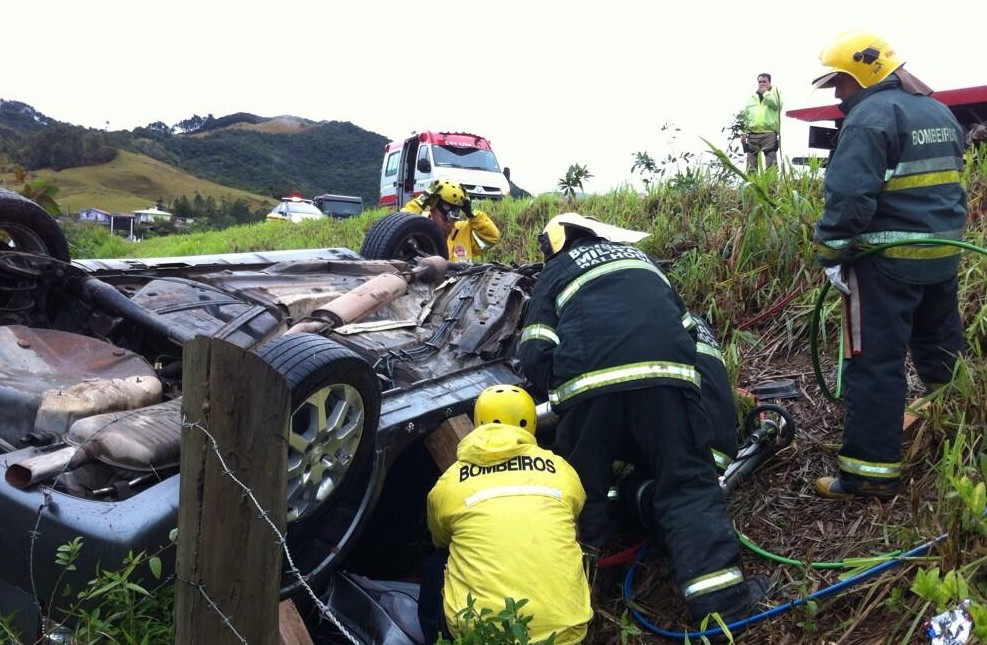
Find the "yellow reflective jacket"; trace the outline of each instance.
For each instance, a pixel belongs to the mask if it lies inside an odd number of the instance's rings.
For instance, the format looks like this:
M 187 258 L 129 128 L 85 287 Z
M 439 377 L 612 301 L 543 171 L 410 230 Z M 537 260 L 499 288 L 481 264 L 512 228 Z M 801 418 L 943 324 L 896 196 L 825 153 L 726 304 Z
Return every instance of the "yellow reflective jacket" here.
M 773 132 L 780 135 L 782 103 L 778 89 L 774 87 L 760 95 L 755 93 L 750 96 L 743 110 L 743 119 L 746 132 Z
M 452 229 L 447 237 L 447 259 L 454 261 L 471 261 L 487 247 L 498 243 L 501 235 L 499 229 L 490 217 L 483 211 L 474 211 L 473 217 L 455 221 Z M 401 212 L 421 214 L 427 217 L 430 209 L 422 198 L 424 194 L 409 201 L 402 207 Z
M 574 469 L 558 455 L 539 447 L 531 433 L 515 426 L 493 423 L 478 427 L 459 442 L 456 462 L 443 473 L 427 497 L 427 522 L 435 546 L 449 550 L 443 593 L 445 619 L 453 635 L 459 635 L 456 613 L 467 606 L 467 593 L 475 597 L 477 610 L 486 607 L 498 612 L 504 609 L 506 597 L 529 600 L 519 613 L 534 616 L 528 627 L 532 641 L 542 641 L 555 631 L 557 645 L 581 643 L 592 614 L 589 588 L 582 566 L 582 553 L 576 537 L 576 521 L 585 501 L 585 492 Z

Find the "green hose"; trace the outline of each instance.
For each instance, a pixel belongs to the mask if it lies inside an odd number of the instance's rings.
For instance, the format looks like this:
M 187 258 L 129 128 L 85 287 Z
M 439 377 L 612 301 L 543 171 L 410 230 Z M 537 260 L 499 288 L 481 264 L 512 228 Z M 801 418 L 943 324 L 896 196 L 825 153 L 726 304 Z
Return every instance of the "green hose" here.
M 900 549 L 892 551 L 886 554 L 862 558 L 849 558 L 841 561 L 827 562 L 807 562 L 785 557 L 767 550 L 754 543 L 745 535 L 737 530 L 740 543 L 753 552 L 767 559 L 780 563 L 804 568 L 821 569 L 854 569 L 865 568 L 894 559 L 902 553 Z
M 840 343 L 840 358 L 837 370 L 837 384 L 836 393 L 832 392 L 826 384 L 820 365 L 818 351 L 818 339 L 822 307 L 831 285 L 827 280 L 823 285 L 817 297 L 810 321 L 810 352 L 812 365 L 820 390 L 829 401 L 838 401 L 840 397 L 842 369 L 842 355 L 843 339 L 841 330 Z M 928 245 L 933 244 L 953 246 L 987 256 L 987 249 L 982 248 L 963 241 L 933 238 L 917 240 L 905 240 L 877 245 L 862 252 L 850 259 L 846 264 L 850 264 L 872 253 L 881 251 L 888 248 L 914 244 Z

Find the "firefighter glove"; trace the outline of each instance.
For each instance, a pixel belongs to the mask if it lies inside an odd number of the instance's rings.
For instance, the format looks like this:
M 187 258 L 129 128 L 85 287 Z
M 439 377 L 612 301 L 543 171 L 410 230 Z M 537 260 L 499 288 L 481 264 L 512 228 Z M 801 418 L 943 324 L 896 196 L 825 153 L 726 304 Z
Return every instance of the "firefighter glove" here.
M 824 270 L 828 279 L 832 285 L 834 287 L 844 295 L 850 295 L 851 291 L 843 276 L 843 269 L 841 264 L 829 267 L 825 267 Z
M 474 218 L 475 214 L 472 209 L 471 199 L 467 197 L 463 203 L 461 208 L 464 214 L 469 218 Z
M 428 187 L 424 189 L 421 195 L 422 203 L 425 204 L 431 204 L 433 196 L 437 194 L 439 186 L 439 183 L 437 179 L 431 183 Z

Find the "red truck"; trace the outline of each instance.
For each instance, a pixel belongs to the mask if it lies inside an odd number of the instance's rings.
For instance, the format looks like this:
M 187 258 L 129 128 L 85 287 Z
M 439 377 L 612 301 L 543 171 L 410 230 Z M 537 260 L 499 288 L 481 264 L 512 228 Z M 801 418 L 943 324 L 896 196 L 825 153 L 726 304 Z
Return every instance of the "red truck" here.
M 987 84 L 973 87 L 939 91 L 935 91 L 932 96 L 948 106 L 966 130 L 969 131 L 974 125 L 987 123 Z M 845 115 L 834 105 L 796 109 L 787 111 L 786 116 L 810 123 L 829 121 L 835 122 L 835 128 L 810 125 L 808 147 L 827 150 L 835 147 L 836 137 Z

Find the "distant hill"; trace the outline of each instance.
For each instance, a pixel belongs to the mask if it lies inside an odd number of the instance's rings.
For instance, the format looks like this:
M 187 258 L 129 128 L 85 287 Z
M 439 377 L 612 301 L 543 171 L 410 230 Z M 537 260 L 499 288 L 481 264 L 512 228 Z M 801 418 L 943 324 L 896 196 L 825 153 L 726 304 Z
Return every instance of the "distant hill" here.
M 126 165 L 131 176 L 119 178 L 106 194 L 115 193 L 114 203 L 134 201 L 140 209 L 162 198 L 167 202 L 180 196 L 213 195 L 223 191 L 249 193 L 251 204 L 266 198 L 272 202 L 287 194 L 298 192 L 307 198 L 327 192 L 362 196 L 366 205 L 376 205 L 379 189 L 379 170 L 386 138 L 347 122 L 329 121 L 315 122 L 290 116 L 264 117 L 243 113 L 220 117 L 194 117 L 173 127 L 160 122 L 130 131 L 105 132 L 55 121 L 23 103 L 0 99 L 0 153 L 7 172 L 20 163 L 38 177 L 52 178 L 61 189 L 58 199 L 68 211 L 78 210 L 72 195 L 85 187 L 77 182 L 90 180 L 86 175 L 106 175 L 95 170 L 104 165 L 109 172 L 113 163 Z M 113 155 L 112 149 L 134 153 L 135 157 L 82 166 L 84 151 L 74 155 L 72 161 L 56 164 L 48 161 L 66 139 L 85 151 L 100 148 L 102 156 Z M 113 210 L 114 205 L 88 202 L 83 205 Z M 160 163 L 138 163 L 138 156 L 147 157 Z M 98 201 L 98 190 L 94 186 L 88 201 Z M 171 167 L 173 172 L 162 172 L 162 165 Z M 143 168 L 150 174 L 134 177 Z M 43 147 L 45 154 L 33 154 Z
M 167 163 L 204 179 L 276 198 L 296 191 L 309 198 L 327 192 L 362 196 L 366 204 L 376 204 L 379 191 L 379 173 L 386 137 L 362 129 L 348 122 L 315 122 L 284 116 L 266 119 L 242 113 L 236 120 L 227 119 L 222 126 L 207 126 L 188 134 L 164 134 L 137 129 L 130 145 L 132 150 Z

